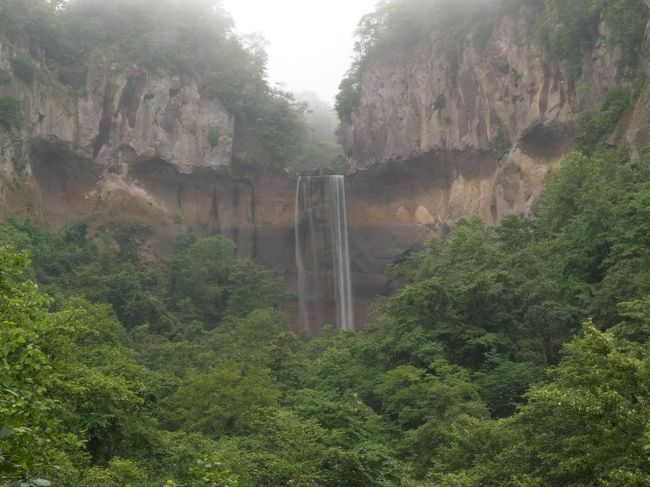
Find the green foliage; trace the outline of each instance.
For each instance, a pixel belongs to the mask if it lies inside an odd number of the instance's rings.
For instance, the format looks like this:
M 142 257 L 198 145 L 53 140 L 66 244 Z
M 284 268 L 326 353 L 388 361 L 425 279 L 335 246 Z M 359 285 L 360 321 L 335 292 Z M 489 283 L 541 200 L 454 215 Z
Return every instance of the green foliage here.
M 38 69 L 35 63 L 31 57 L 22 53 L 18 53 L 12 60 L 12 68 L 15 75 L 20 79 L 24 81 L 29 83 L 33 82 L 36 76 Z
M 89 469 L 84 473 L 83 478 L 80 483 L 81 486 L 88 487 L 100 485 L 108 487 L 118 487 L 143 485 L 141 484 L 146 481 L 146 473 L 134 462 L 117 458 L 114 458 L 106 468 L 94 467 Z
M 230 39 L 232 21 L 220 5 L 210 1 L 199 1 L 187 2 L 182 5 L 170 0 L 157 1 L 149 0 L 103 2 L 99 0 L 73 0 L 66 3 L 57 18 L 66 31 L 67 40 L 79 48 L 81 56 L 85 56 L 96 48 L 111 49 L 119 61 L 135 63 L 152 70 L 167 71 L 190 74 L 199 65 L 209 65 L 213 67 L 227 60 L 236 53 L 250 58 L 237 39 Z
M 438 486 L 649 485 L 650 411 L 650 150 L 633 162 L 625 153 L 607 148 L 603 142 L 634 99 L 633 90 L 615 90 L 598 108 L 580 116 L 585 130 L 577 150 L 564 159 L 533 218 L 509 217 L 492 229 L 476 217 L 459 221 L 445 240 L 432 240 L 424 250 L 410 253 L 390 269 L 390 277 L 403 287 L 377 304 L 374 322 L 364 332 L 327 330 L 319 337 L 298 336 L 290 330 L 290 319 L 277 309 L 285 296 L 281 284 L 249 259 L 237 259 L 235 244 L 219 236 L 200 240 L 188 234 L 179 238 L 171 255 L 162 262 L 140 239 L 133 224 L 93 232 L 83 221 L 52 232 L 13 218 L 0 227 L 0 482 L 39 486 L 217 486 L 290 485 L 336 487 Z M 265 86 L 263 50 L 247 48 L 248 55 L 236 60 L 243 44 L 224 33 L 218 8 L 203 20 L 204 6 L 182 18 L 212 32 L 213 39 L 234 64 L 232 72 L 211 71 L 204 89 L 223 99 L 241 120 L 259 118 L 256 128 L 278 155 L 300 168 L 305 147 L 296 149 L 300 103 Z M 181 72 L 185 55 L 191 67 L 216 55 L 169 19 L 160 23 L 192 46 L 167 53 L 156 45 L 176 45 L 158 30 L 152 39 L 136 30 L 152 20 L 137 9 L 157 7 L 151 3 L 114 3 L 76 0 L 65 15 L 80 39 L 99 39 L 144 62 Z M 409 5 L 428 7 L 425 0 L 381 3 L 381 15 L 365 19 L 365 53 L 384 41 L 413 42 L 441 18 L 409 18 Z M 598 2 L 599 15 L 625 15 L 627 0 Z M 458 36 L 485 36 L 490 30 L 489 18 L 479 26 L 463 24 Z M 101 25 L 84 25 L 99 9 L 117 25 L 115 33 Z M 570 38 L 585 19 L 567 19 L 555 34 Z M 13 21 L 24 21 L 47 4 L 34 1 L 34 8 L 15 11 Z M 414 32 L 399 33 L 386 30 L 401 24 L 403 14 Z M 7 37 L 12 31 L 0 14 L 0 29 Z M 350 117 L 356 108 L 353 102 L 342 113 Z M 122 35 L 134 36 L 132 45 L 124 45 Z M 2 12 L 13 0 L 0 0 Z M 564 7 L 549 0 L 546 8 Z M 467 15 L 454 8 L 447 15 Z
M 0 396 L 0 416 L 2 423 L 0 430 L 3 445 L 0 457 L 0 479 L 4 481 L 18 479 L 46 460 L 45 443 L 53 443 L 53 449 L 64 444 L 64 438 L 56 424 L 49 421 L 49 417 L 55 405 L 53 398 L 47 396 L 48 389 L 55 385 L 50 378 L 47 358 L 37 346 L 38 321 L 45 313 L 47 300 L 38 294 L 36 286 L 29 282 L 19 284 L 15 281 L 24 271 L 28 264 L 26 253 L 18 254 L 6 247 L 0 247 L 0 314 L 2 318 L 0 329 L 2 347 L 0 351 L 0 385 L 4 393 Z
M 43 52 L 47 57 L 52 59 L 61 57 L 69 50 L 61 36 L 61 30 L 54 15 L 61 4 L 61 0 L 34 0 L 30 1 L 18 0 L 0 0 L 0 36 L 14 44 L 26 47 L 31 52 Z
M 546 484 L 576 484 L 593 482 L 600 485 L 624 485 L 633 479 L 632 484 L 642 485 L 649 483 L 648 460 L 643 451 L 643 431 L 649 412 L 645 403 L 650 394 L 646 374 L 649 358 L 646 345 L 621 342 L 611 335 L 599 332 L 592 324 L 586 324 L 583 338 L 573 340 L 565 349 L 565 357 L 560 366 L 552 371 L 552 384 L 533 388 L 529 396 L 529 404 L 523 408 L 517 418 L 526 436 L 526 444 L 520 446 L 524 453 L 545 452 L 532 474 Z
M 295 160 L 290 169 L 294 175 L 333 174 L 348 174 L 347 161 L 342 148 L 337 140 L 337 128 L 338 120 L 335 109 L 328 103 L 320 99 L 316 93 L 304 92 L 299 98 L 307 107 L 305 118 L 308 130 L 302 142 L 303 148 L 299 158 Z
M 648 17 L 647 9 L 641 0 L 578 0 L 570 2 L 559 0 L 545 0 L 544 23 L 543 27 L 549 53 L 554 60 L 563 64 L 574 79 L 581 75 L 584 56 L 591 50 L 598 34 L 599 24 L 602 18 L 611 33 L 609 40 L 613 45 L 621 46 L 624 54 L 622 62 L 624 67 L 631 68 L 637 61 Z
M 336 97 L 336 101 L 335 108 L 340 120 L 344 122 L 351 123 L 353 114 L 357 112 L 359 108 L 361 96 L 360 66 L 354 65 L 350 70 L 342 81 L 339 86 L 339 91 Z
M 231 470 L 225 467 L 218 457 L 213 457 L 210 459 L 197 460 L 197 466 L 192 469 L 192 472 L 196 478 L 196 486 L 215 487 L 239 487 L 238 476 Z
M 282 90 L 269 87 L 264 76 L 266 57 L 259 55 L 240 67 L 243 61 L 233 60 L 234 65 L 209 76 L 203 86 L 203 94 L 208 97 L 218 98 L 226 108 L 248 126 L 275 158 L 279 162 L 286 166 L 291 166 L 300 156 L 305 146 L 307 129 L 304 118 L 306 109 L 305 105 L 296 101 L 293 95 Z M 253 62 L 263 63 L 253 66 Z M 258 47 L 255 52 L 262 48 Z
M 592 8 L 593 0 L 579 0 L 568 2 L 561 0 L 545 0 L 544 25 L 548 51 L 553 60 L 564 64 L 572 78 L 578 78 L 582 71 L 582 65 L 584 56 L 592 47 L 598 32 L 598 25 L 600 21 L 600 12 Z
M 633 108 L 634 104 L 638 98 L 639 92 L 635 89 L 624 87 L 619 87 L 611 90 L 607 93 L 598 108 L 585 111 L 577 115 L 576 120 L 583 126 L 583 130 L 581 134 L 576 140 L 576 148 L 581 151 L 589 154 L 605 141 L 615 130 L 623 115 Z
M 217 147 L 219 145 L 220 141 L 220 132 L 218 128 L 217 127 L 213 127 L 209 130 L 207 138 L 209 145 L 213 148 Z
M 447 107 L 447 103 L 446 98 L 444 94 L 439 94 L 434 101 L 434 108 L 436 111 L 440 111 Z
M 65 2 L 10 0 L 0 0 L 0 33 L 19 46 L 29 47 L 30 53 L 43 52 L 45 64 L 66 84 L 78 88 L 83 85 L 87 61 L 101 52 L 119 66 L 136 64 L 150 72 L 180 74 L 196 78 L 203 96 L 218 99 L 239 122 L 253 133 L 279 164 L 289 167 L 298 163 L 309 145 L 303 104 L 296 102 L 290 94 L 270 86 L 266 73 L 267 57 L 264 40 L 254 36 L 240 37 L 235 34 L 231 17 L 223 9 L 220 3 L 212 0 L 196 0 L 180 3 L 174 0 L 119 0 L 108 2 L 101 0 L 72 0 Z M 29 55 L 20 53 L 13 60 L 13 70 L 18 78 L 31 83 L 37 74 L 37 66 Z M 212 148 L 219 144 L 220 135 L 215 127 L 208 133 L 208 142 Z
M 0 86 L 6 85 L 10 82 L 11 78 L 10 74 L 5 70 L 0 68 Z
M 179 239 L 178 250 L 169 260 L 167 271 L 163 273 L 160 267 L 142 265 L 139 261 L 141 246 L 131 226 L 123 226 L 109 233 L 91 234 L 86 223 L 80 222 L 58 232 L 46 232 L 27 222 L 12 220 L 0 228 L 0 243 L 9 242 L 30 250 L 33 263 L 33 277 L 39 281 L 44 290 L 54 296 L 56 305 L 60 305 L 69 295 L 81 295 L 92 301 L 109 303 L 122 323 L 129 328 L 147 324 L 165 334 L 177 333 L 182 322 L 200 327 L 214 327 L 217 321 L 226 314 L 239 316 L 258 308 L 271 307 L 281 302 L 284 296 L 282 284 L 249 261 L 238 261 L 234 255 L 234 244 L 224 239 L 218 238 L 199 242 L 191 236 Z M 253 279 L 256 287 L 252 286 L 247 278 Z M 234 279 L 231 274 L 244 277 Z M 251 289 L 258 289 L 254 295 Z
M 21 113 L 20 100 L 13 96 L 0 96 L 0 125 L 4 130 L 8 132 L 21 126 Z
M 622 67 L 630 69 L 634 67 L 638 59 L 643 40 L 645 30 L 648 20 L 648 12 L 646 7 L 642 1 L 636 0 L 595 0 L 592 6 L 593 9 L 598 9 L 602 11 L 602 16 L 610 33 L 609 43 L 621 47 L 623 51 Z
M 496 136 L 492 142 L 493 149 L 497 156 L 498 160 L 502 159 L 509 154 L 512 147 L 512 142 L 509 133 L 508 128 L 504 125 L 500 123 L 499 129 Z
M 275 306 L 282 300 L 282 287 L 265 272 L 249 260 L 235 260 L 235 247 L 232 242 L 220 237 L 215 237 L 210 239 L 190 242 L 181 246 L 178 253 L 169 260 L 168 293 L 171 308 L 181 313 L 187 318 L 192 318 L 212 327 L 225 316 L 243 316 L 256 309 Z
M 274 381 L 270 370 L 235 362 L 223 362 L 213 369 L 205 372 L 191 372 L 181 384 L 172 399 L 175 420 L 185 431 L 197 431 L 210 436 L 218 437 L 236 432 L 242 432 L 248 430 L 259 413 L 263 408 L 276 405 L 280 395 Z
M 306 140 L 307 128 L 304 121 L 305 105 L 295 101 L 293 95 L 274 89 L 264 103 L 260 103 L 254 110 L 247 114 L 247 120 L 254 120 L 253 129 L 267 148 L 271 151 L 278 161 L 283 162 L 285 166 L 291 166 L 301 155 Z
M 18 150 L 12 159 L 12 163 L 15 170 L 18 175 L 22 175 L 31 162 L 29 156 L 22 150 Z
M 574 152 L 564 160 L 535 218 L 509 217 L 492 229 L 476 218 L 460 221 L 446 240 L 432 240 L 424 251 L 413 253 L 389 271 L 404 287 L 378 303 L 376 320 L 366 332 L 327 331 L 320 337 L 300 337 L 289 331 L 290 320 L 274 307 L 282 297 L 277 283 L 249 260 L 236 259 L 234 244 L 220 237 L 199 240 L 188 234 L 180 238 L 165 266 L 149 267 L 139 262 L 144 249 L 130 225 L 94 235 L 82 222 L 53 233 L 13 219 L 0 227 L 0 241 L 31 251 L 31 268 L 26 255 L 0 246 L 1 387 L 11 393 L 0 395 L 0 435 L 4 435 L 0 471 L 5 480 L 46 479 L 54 485 L 292 485 L 335 486 L 632 485 L 648 484 L 649 354 L 650 239 L 650 159 L 631 162 L 625 154 L 601 147 L 588 154 Z M 36 279 L 54 298 L 43 296 L 30 279 Z M 586 317 L 593 317 L 606 331 L 599 331 Z

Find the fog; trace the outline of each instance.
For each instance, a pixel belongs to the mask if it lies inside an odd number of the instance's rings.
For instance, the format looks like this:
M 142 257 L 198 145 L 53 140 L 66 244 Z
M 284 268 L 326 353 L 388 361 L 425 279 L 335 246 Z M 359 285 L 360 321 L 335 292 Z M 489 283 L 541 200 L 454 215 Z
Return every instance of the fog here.
M 269 42 L 269 76 L 272 82 L 284 84 L 287 89 L 297 92 L 308 91 L 316 92 L 322 99 L 333 102 L 340 81 L 350 65 L 354 41 L 353 32 L 361 16 L 373 10 L 377 0 L 223 0 L 224 7 L 233 15 L 239 33 L 261 32 Z

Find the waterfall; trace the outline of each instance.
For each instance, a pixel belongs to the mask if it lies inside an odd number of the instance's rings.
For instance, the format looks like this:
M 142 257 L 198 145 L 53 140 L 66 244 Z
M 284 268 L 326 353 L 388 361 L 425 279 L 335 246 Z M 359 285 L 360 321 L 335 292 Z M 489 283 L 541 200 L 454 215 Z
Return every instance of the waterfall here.
M 341 176 L 306 176 L 299 178 L 296 192 L 295 215 L 295 248 L 298 277 L 298 299 L 301 324 L 308 330 L 318 331 L 322 324 L 334 322 L 339 329 L 353 329 L 353 307 L 345 185 L 345 178 Z

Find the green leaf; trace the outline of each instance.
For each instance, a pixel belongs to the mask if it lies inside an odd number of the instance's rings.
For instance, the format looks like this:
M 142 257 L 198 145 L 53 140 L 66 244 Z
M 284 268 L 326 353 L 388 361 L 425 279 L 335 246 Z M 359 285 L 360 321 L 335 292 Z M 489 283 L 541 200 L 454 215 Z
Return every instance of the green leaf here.
M 10 437 L 12 433 L 12 429 L 8 426 L 7 427 L 6 425 L 1 428 L 0 429 L 0 438 L 6 438 Z

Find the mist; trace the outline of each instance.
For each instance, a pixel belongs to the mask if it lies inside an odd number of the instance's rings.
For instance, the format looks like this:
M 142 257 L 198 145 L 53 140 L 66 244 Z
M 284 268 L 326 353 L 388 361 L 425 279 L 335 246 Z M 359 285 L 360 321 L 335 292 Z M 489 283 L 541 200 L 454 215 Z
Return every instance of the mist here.
M 269 58 L 268 71 L 271 82 L 283 85 L 288 90 L 299 93 L 305 91 L 315 92 L 323 100 L 332 103 L 340 82 L 350 65 L 354 41 L 354 30 L 363 15 L 373 10 L 377 0 L 356 0 L 352 2 L 343 0 L 320 1 L 306 0 L 279 0 L 272 2 L 265 0 L 224 0 L 223 5 L 233 16 L 239 34 L 259 32 L 269 41 L 268 50 Z

